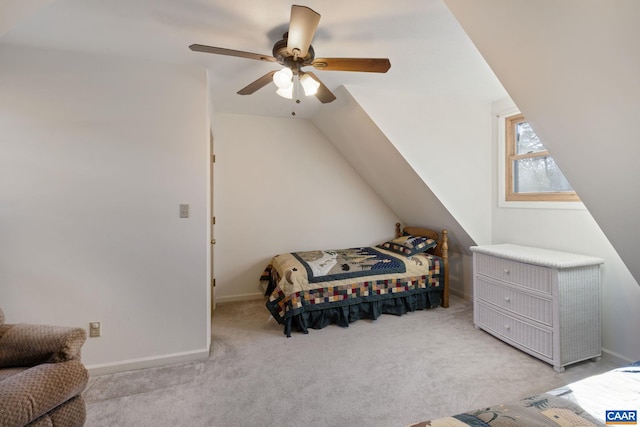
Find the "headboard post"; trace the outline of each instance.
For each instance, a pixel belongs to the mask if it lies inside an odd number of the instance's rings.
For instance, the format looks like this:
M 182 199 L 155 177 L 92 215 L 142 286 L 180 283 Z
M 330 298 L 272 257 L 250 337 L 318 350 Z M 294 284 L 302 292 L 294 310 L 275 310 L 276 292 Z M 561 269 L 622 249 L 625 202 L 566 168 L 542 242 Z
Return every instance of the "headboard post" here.
M 444 275 L 444 285 L 442 303 L 443 308 L 449 308 L 449 270 L 448 247 L 448 230 L 442 230 L 442 245 L 441 249 L 442 253 L 442 257 L 444 265 L 445 274 Z
M 438 241 L 438 245 L 432 252 L 433 254 L 441 257 L 443 261 L 444 278 L 443 291 L 441 303 L 441 306 L 445 308 L 449 307 L 449 270 L 448 247 L 448 230 L 443 230 L 439 233 L 433 230 L 420 227 L 404 227 L 404 230 L 400 223 L 396 223 L 396 237 L 400 237 L 403 235 L 403 231 L 411 235 L 431 238 Z

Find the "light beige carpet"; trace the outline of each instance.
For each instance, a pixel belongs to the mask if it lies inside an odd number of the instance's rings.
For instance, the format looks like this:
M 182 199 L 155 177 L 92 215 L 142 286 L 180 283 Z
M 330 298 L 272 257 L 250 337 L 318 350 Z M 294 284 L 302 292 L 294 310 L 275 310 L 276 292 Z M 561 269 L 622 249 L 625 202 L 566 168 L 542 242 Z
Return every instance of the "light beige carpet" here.
M 279 426 L 404 426 L 411 423 L 453 414 L 542 392 L 617 367 L 605 359 L 599 362 L 585 362 L 571 366 L 563 373 L 556 373 L 551 366 L 507 345 L 474 327 L 471 303 L 454 297 L 450 308 L 419 311 L 402 316 L 384 315 L 375 321 L 359 320 L 346 329 L 333 325 L 321 330 L 311 330 L 308 335 L 296 333 L 288 340 L 283 334 L 281 326 L 271 319 L 262 301 L 256 301 L 219 305 L 212 320 L 213 348 L 209 361 L 190 363 L 94 377 L 85 393 L 88 412 L 87 426 Z

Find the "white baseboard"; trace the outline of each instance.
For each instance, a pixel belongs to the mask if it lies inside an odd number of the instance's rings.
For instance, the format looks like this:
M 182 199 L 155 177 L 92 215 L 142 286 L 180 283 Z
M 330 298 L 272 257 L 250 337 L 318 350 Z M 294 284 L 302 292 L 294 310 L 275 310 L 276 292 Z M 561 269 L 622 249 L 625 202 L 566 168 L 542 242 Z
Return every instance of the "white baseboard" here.
M 637 360 L 630 359 L 623 356 L 619 354 L 609 350 L 603 348 L 602 350 L 603 356 L 604 357 L 616 364 L 623 366 L 636 362 Z
M 457 290 L 451 289 L 449 291 L 451 295 L 454 295 L 463 299 L 467 301 L 472 301 L 473 297 Z
M 90 376 L 96 376 L 114 373 L 141 369 L 162 366 L 170 364 L 183 363 L 198 361 L 203 361 L 209 358 L 210 349 L 202 349 L 189 352 L 177 353 L 167 355 L 136 359 L 127 360 L 103 364 L 88 365 L 86 366 Z
M 232 302 L 247 301 L 260 299 L 264 299 L 265 297 L 263 293 L 252 293 L 250 294 L 246 294 L 234 295 L 223 297 L 216 297 L 216 304 L 222 304 Z

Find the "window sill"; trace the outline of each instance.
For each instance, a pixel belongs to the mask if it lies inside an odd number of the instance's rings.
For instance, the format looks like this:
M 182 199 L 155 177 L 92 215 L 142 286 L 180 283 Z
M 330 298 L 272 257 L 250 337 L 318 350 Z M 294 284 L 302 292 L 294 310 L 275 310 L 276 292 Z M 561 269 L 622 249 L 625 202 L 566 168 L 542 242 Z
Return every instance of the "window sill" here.
M 509 208 L 532 209 L 562 210 L 586 210 L 586 208 L 582 202 L 554 202 L 532 201 L 506 201 L 503 199 L 498 204 L 500 208 Z

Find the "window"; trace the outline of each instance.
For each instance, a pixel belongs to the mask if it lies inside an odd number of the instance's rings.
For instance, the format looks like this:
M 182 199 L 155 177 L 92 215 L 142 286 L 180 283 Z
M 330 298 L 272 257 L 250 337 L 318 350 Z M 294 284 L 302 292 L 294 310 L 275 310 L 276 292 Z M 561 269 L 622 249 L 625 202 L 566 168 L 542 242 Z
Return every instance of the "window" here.
M 576 201 L 580 200 L 540 140 L 522 114 L 517 114 L 505 118 L 506 144 L 505 150 L 506 164 L 505 195 L 506 201 L 552 201 L 557 202 Z

